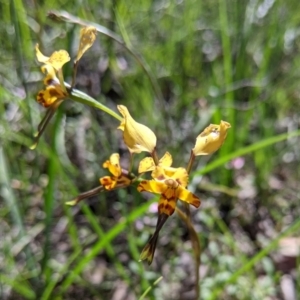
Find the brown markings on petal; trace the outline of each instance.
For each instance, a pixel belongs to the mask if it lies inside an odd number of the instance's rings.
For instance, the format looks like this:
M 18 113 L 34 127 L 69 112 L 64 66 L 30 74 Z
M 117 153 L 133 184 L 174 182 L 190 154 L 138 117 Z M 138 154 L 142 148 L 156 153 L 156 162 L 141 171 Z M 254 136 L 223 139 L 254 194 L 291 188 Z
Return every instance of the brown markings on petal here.
M 165 206 L 165 211 L 169 213 L 166 214 L 171 215 L 175 212 L 174 211 L 175 207 L 171 206 L 173 205 L 167 204 Z
M 102 180 L 103 184 L 108 184 L 106 183 L 110 182 L 107 178 L 103 178 Z
M 177 178 L 176 181 L 179 185 L 183 186 L 183 183 L 182 185 L 181 179 Z
M 37 102 L 41 104 L 41 105 L 45 107 L 49 107 L 51 105 L 47 104 L 46 98 L 45 100 L 44 95 L 44 94 L 43 92 L 39 92 L 37 96 Z
M 51 78 L 47 78 L 49 79 L 45 80 L 45 84 L 48 85 L 52 85 L 55 81 Z
M 126 176 L 122 175 L 119 177 L 114 179 L 117 180 L 118 183 L 124 186 L 129 186 L 131 183 L 131 179 Z
M 112 182 L 112 179 L 111 178 L 103 177 L 104 178 L 100 178 L 100 183 L 107 189 L 111 186 Z
M 51 89 L 50 88 L 49 93 L 51 97 L 55 97 L 60 98 L 64 96 L 64 94 L 61 90 L 61 93 L 59 92 L 55 89 Z
M 193 199 L 191 205 L 195 206 L 197 208 L 200 206 L 201 202 L 201 200 L 197 198 L 194 196 L 193 195 Z
M 137 189 L 139 192 L 143 192 L 146 191 L 142 185 L 147 183 L 147 181 L 143 180 L 145 181 L 141 181 L 137 188 Z
M 158 176 L 157 179 L 160 180 L 160 181 L 165 179 L 165 176 L 161 174 L 161 175 Z
M 163 200 L 165 201 L 160 202 L 158 206 L 158 210 L 160 214 L 165 214 L 169 216 L 173 214 L 175 209 L 176 203 L 176 201 L 170 201 L 166 199 Z

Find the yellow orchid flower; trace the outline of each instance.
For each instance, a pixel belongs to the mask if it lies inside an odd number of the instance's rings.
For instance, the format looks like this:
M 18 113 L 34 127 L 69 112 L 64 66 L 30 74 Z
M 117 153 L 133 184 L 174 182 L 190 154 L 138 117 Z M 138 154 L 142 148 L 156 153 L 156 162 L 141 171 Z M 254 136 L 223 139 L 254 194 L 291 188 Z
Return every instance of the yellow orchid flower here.
M 132 180 L 129 176 L 127 171 L 122 169 L 120 165 L 120 157 L 118 153 L 113 153 L 108 160 L 103 163 L 103 167 L 108 169 L 112 176 L 105 176 L 99 179 L 101 186 L 97 187 L 93 189 L 83 193 L 74 198 L 74 199 L 65 203 L 68 205 L 73 206 L 77 204 L 81 201 L 92 196 L 96 195 L 101 192 L 113 190 L 115 188 L 123 188 L 131 184 Z
M 124 141 L 128 148 L 131 154 L 136 153 L 140 153 L 144 151 L 152 153 L 156 146 L 156 137 L 152 130 L 146 126 L 135 121 L 131 116 L 127 108 L 127 107 L 120 105 L 116 106 L 124 118 L 118 128 L 123 131 L 123 137 Z
M 65 87 L 63 78 L 62 69 L 63 65 L 69 61 L 70 61 L 70 57 L 67 51 L 63 50 L 56 51 L 49 57 L 45 56 L 40 52 L 38 43 L 36 46 L 36 56 L 38 61 L 45 64 L 41 67 L 42 72 L 46 75 L 44 82 L 46 89 L 38 92 L 37 101 L 43 105 L 43 106 L 48 107 L 57 100 L 67 98 L 68 94 Z M 57 73 L 60 76 L 57 79 Z
M 57 77 L 56 76 L 54 68 L 50 65 L 45 65 L 41 68 L 44 74 L 46 72 L 46 76 L 44 80 L 44 83 L 46 87 L 45 89 L 38 92 L 37 97 L 37 102 L 44 106 L 44 107 L 48 107 L 52 105 L 55 101 L 61 99 L 65 99 L 68 95 L 61 86 L 59 81 Z
M 45 89 L 39 91 L 36 98 L 37 102 L 39 103 L 48 109 L 45 116 L 40 123 L 38 127 L 38 131 L 35 137 L 35 143 L 29 148 L 33 149 L 36 147 L 40 137 L 57 109 L 64 99 L 67 99 L 68 93 L 65 87 L 63 78 L 62 69 L 63 65 L 71 59 L 67 51 L 63 50 L 56 51 L 49 57 L 43 55 L 39 49 L 39 45 L 37 43 L 35 47 L 36 52 L 36 56 L 38 61 L 45 64 L 41 67 L 42 72 L 47 75 L 44 79 Z M 58 73 L 59 78 L 56 77 Z
M 148 180 L 141 181 L 137 188 L 139 192 L 147 191 L 148 192 L 161 195 L 158 205 L 158 211 L 159 215 L 155 232 L 146 245 L 141 253 L 140 260 L 148 259 L 148 265 L 152 262 L 158 238 L 159 232 L 166 221 L 174 212 L 178 199 L 199 208 L 201 203 L 200 199 L 195 195 L 186 189 L 188 182 L 188 172 L 183 168 L 176 168 L 161 166 L 156 166 L 151 175 L 155 180 Z
M 69 61 L 70 61 L 70 57 L 67 51 L 63 50 L 56 51 L 49 57 L 46 56 L 41 53 L 39 49 L 39 44 L 36 44 L 35 51 L 36 49 L 36 56 L 38 61 L 47 65 L 50 65 L 57 71 L 61 69 L 63 65 Z
M 140 161 L 138 169 L 138 174 L 147 172 L 152 171 L 154 170 L 156 166 L 154 161 L 152 157 L 146 157 Z M 171 166 L 173 161 L 172 158 L 171 154 L 168 152 L 166 152 L 163 157 L 159 160 L 158 165 L 159 166 L 169 167 Z
M 159 213 L 164 213 L 169 216 L 173 214 L 178 199 L 199 208 L 201 202 L 199 198 L 195 195 L 186 189 L 188 181 L 188 176 L 187 171 L 183 168 L 177 168 L 165 167 L 157 166 L 152 173 L 153 180 L 147 180 L 141 181 L 137 188 L 139 192 L 147 191 L 148 192 L 161 195 L 159 202 L 158 209 Z
M 109 172 L 113 175 L 111 176 L 105 176 L 99 179 L 101 185 L 107 190 L 111 190 L 115 188 L 116 187 L 125 187 L 130 185 L 131 181 L 131 180 L 125 170 L 122 170 L 121 166 L 120 165 L 120 157 L 118 153 L 113 153 L 108 160 L 103 163 L 103 168 L 108 168 Z
M 219 125 L 214 124 L 210 124 L 209 126 L 205 128 L 203 132 L 197 137 L 195 145 L 193 149 L 192 148 L 193 153 L 195 156 L 202 155 L 207 155 L 211 154 L 216 151 L 221 147 L 225 140 L 227 135 L 227 130 L 231 127 L 230 123 L 223 121 L 221 121 Z

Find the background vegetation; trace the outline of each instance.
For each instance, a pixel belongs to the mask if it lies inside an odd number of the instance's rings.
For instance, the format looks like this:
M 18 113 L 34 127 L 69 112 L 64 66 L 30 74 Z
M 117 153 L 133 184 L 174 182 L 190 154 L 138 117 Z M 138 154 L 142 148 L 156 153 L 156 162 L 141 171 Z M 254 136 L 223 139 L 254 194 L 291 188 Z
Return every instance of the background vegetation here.
M 154 261 L 151 266 L 138 262 L 139 254 L 156 225 L 156 199 L 143 197 L 132 188 L 94 197 L 75 207 L 67 207 L 64 203 L 80 193 L 99 185 L 98 178 L 106 174 L 101 165 L 112 152 L 120 152 L 124 167 L 128 162 L 128 153 L 117 130 L 118 122 L 101 112 L 70 101 L 64 103 L 47 129 L 36 150 L 29 150 L 33 132 L 46 111 L 35 102 L 36 93 L 42 86 L 42 75 L 35 59 L 34 47 L 37 42 L 45 54 L 50 55 L 54 50 L 65 49 L 74 57 L 76 53 L 80 26 L 46 17 L 50 10 L 63 10 L 82 19 L 102 25 L 116 33 L 127 47 L 121 45 L 104 35 L 98 34 L 96 43 L 80 61 L 76 87 L 113 109 L 119 104 L 125 104 L 136 119 L 149 126 L 158 135 L 158 150 L 161 155 L 167 150 L 172 153 L 176 166 L 185 166 L 197 135 L 210 123 L 217 123 L 222 119 L 232 124 L 226 143 L 218 153 L 197 160 L 190 186 L 203 200 L 200 209 L 192 211 L 193 220 L 201 241 L 201 299 L 300 299 L 299 249 L 300 245 L 299 165 L 300 51 L 300 18 L 299 1 L 268 0 L 186 1 L 62 0 L 40 1 L 0 0 L 0 9 L 0 138 L 0 299 L 139 299 L 152 286 L 145 298 L 150 299 L 195 299 L 194 264 L 191 244 L 186 227 L 175 214 L 162 229 Z M 137 52 L 151 71 L 148 75 L 127 49 Z M 70 82 L 73 68 L 70 63 L 64 70 L 66 81 Z

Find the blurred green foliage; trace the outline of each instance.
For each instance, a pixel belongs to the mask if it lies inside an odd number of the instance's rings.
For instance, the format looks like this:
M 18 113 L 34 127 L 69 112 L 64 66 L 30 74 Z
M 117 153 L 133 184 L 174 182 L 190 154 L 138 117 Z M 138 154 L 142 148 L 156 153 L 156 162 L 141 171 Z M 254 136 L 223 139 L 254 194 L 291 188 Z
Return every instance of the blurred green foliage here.
M 167 150 L 172 153 L 176 166 L 185 166 L 197 135 L 210 123 L 218 123 L 222 119 L 231 123 L 232 127 L 221 150 L 212 156 L 198 159 L 189 186 L 203 199 L 200 209 L 191 212 L 201 243 L 201 299 L 284 299 L 283 277 L 291 276 L 296 299 L 300 298 L 299 249 L 289 257 L 282 251 L 281 238 L 294 236 L 299 242 L 299 152 L 300 38 L 300 13 L 298 0 L 156 1 L 93 0 L 69 1 L 58 0 L 44 1 L 0 0 L 0 139 L 0 297 L 5 299 L 138 299 L 151 286 L 146 299 L 194 299 L 193 264 L 192 251 L 186 228 L 175 214 L 162 231 L 154 263 L 149 267 L 138 261 L 140 251 L 154 229 L 156 220 L 154 200 L 143 197 L 133 189 L 122 190 L 94 197 L 73 208 L 67 207 L 63 204 L 80 193 L 99 185 L 98 179 L 105 174 L 102 164 L 112 152 L 120 152 L 124 167 L 129 161 L 129 155 L 117 130 L 118 122 L 102 112 L 70 101 L 64 103 L 47 129 L 36 150 L 29 150 L 33 134 L 45 112 L 35 101 L 36 92 L 42 87 L 42 75 L 35 59 L 34 47 L 37 42 L 45 54 L 49 55 L 55 50 L 66 49 L 74 59 L 77 49 L 80 26 L 73 23 L 46 18 L 50 10 L 65 11 L 81 19 L 101 25 L 118 35 L 125 45 L 117 43 L 106 35 L 98 34 L 96 42 L 79 63 L 76 87 L 115 110 L 117 104 L 126 105 L 135 119 L 150 127 L 158 135 L 158 150 L 161 155 Z M 72 68 L 71 62 L 64 70 L 66 81 L 71 82 Z M 128 49 L 137 53 L 143 64 L 139 63 Z M 290 238 L 290 249 L 297 243 Z M 163 280 L 152 286 L 161 275 Z

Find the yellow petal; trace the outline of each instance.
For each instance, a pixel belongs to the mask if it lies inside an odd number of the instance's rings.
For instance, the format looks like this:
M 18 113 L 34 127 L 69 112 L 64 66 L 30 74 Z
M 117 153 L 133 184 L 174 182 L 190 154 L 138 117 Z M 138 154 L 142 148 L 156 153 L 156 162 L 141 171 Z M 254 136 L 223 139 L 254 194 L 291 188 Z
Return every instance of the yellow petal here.
M 120 124 L 118 128 L 119 129 L 123 131 L 124 131 L 125 127 L 125 119 L 123 119 Z
M 173 179 L 179 184 L 185 187 L 186 185 L 187 187 L 188 179 L 188 174 L 186 170 L 187 169 L 181 168 L 183 167 L 177 168 L 165 167 L 157 166 L 151 175 L 154 179 L 160 181 L 164 181 L 171 178 L 172 179 Z
M 48 63 L 52 65 L 54 69 L 58 70 L 62 68 L 63 65 L 69 61 L 70 61 L 70 57 L 67 51 L 63 50 L 58 50 L 60 51 L 56 51 L 51 55 L 49 60 Z
M 188 179 L 189 179 L 187 171 L 184 168 L 180 167 L 181 168 L 177 168 L 175 173 L 173 174 L 172 178 L 178 182 L 181 186 L 186 187 L 188 183 Z
M 202 155 L 208 155 L 214 152 L 220 148 L 224 141 L 227 135 L 227 131 L 231 126 L 228 122 L 222 121 L 221 120 L 220 125 L 212 124 L 211 124 L 197 137 L 195 146 L 192 150 L 195 156 Z
M 158 207 L 159 214 L 163 214 L 163 213 L 169 216 L 170 216 L 174 213 L 177 201 L 177 198 L 174 193 L 172 194 L 176 197 L 166 198 L 165 195 L 163 195 L 160 197 Z
M 192 205 L 197 208 L 200 206 L 201 202 L 199 198 L 195 195 L 186 189 L 181 186 L 179 186 L 177 190 L 177 197 L 181 200 L 188 203 L 188 204 Z
M 138 171 L 139 174 L 142 173 L 154 170 L 155 169 L 155 165 L 154 161 L 152 157 L 145 157 L 145 158 L 141 160 L 139 164 Z
M 119 177 L 121 175 L 122 171 L 120 164 L 120 157 L 118 153 L 114 153 L 109 157 L 111 158 L 103 163 L 103 168 L 108 168 L 109 172 L 115 176 L 115 177 Z
M 150 171 L 152 171 L 155 169 L 155 165 L 154 161 L 152 157 L 146 157 L 140 161 L 139 166 L 138 173 L 142 173 Z M 166 152 L 163 157 L 159 160 L 159 166 L 170 167 L 172 164 L 172 157 L 170 153 L 168 152 Z
M 120 126 L 124 127 L 123 133 L 123 137 L 124 141 L 128 148 L 131 153 L 139 153 L 143 151 L 152 153 L 155 148 L 156 144 L 156 137 L 154 133 L 146 126 L 135 121 L 131 116 L 127 108 L 122 105 L 118 105 L 118 109 L 122 115 L 124 119 Z
M 48 107 L 52 105 L 55 101 L 59 99 L 63 99 L 67 97 L 67 96 L 63 91 L 59 85 L 57 86 L 49 85 L 51 86 L 47 86 L 45 90 L 43 90 L 39 91 L 36 98 L 38 103 L 39 103 L 45 107 Z
M 99 179 L 101 185 L 107 190 L 111 190 L 116 186 L 117 182 L 115 178 L 108 176 L 104 176 Z
M 160 166 L 156 166 L 156 167 L 151 174 L 152 178 L 159 181 L 163 181 L 168 178 L 170 178 L 175 174 L 176 170 L 176 168 L 170 168 L 172 167 L 165 168 L 159 165 Z
M 57 71 L 62 68 L 62 67 L 66 62 L 70 61 L 70 57 L 67 51 L 63 50 L 56 51 L 49 57 L 45 56 L 41 53 L 39 49 L 39 45 L 37 44 L 35 48 L 36 50 L 36 56 L 38 61 L 46 64 L 50 65 Z
M 170 153 L 168 152 L 166 152 L 163 157 L 159 160 L 159 165 L 166 167 L 170 167 L 171 166 L 173 161 L 172 162 L 172 157 Z
M 80 42 L 78 51 L 75 63 L 79 60 L 80 60 L 83 55 L 93 44 L 96 38 L 97 31 L 95 27 L 91 26 L 89 26 L 81 29 L 80 34 Z
M 139 192 L 147 191 L 148 192 L 157 194 L 161 194 L 165 192 L 165 191 L 168 187 L 163 183 L 158 181 L 150 180 L 143 180 L 145 181 L 141 181 L 137 188 Z
M 45 74 L 46 74 L 46 78 L 44 80 L 44 84 L 46 85 L 50 84 L 48 82 L 50 79 L 59 82 L 58 78 L 56 77 L 55 70 L 53 67 L 53 66 L 45 64 L 41 67 L 41 71 Z M 47 77 L 47 81 L 46 79 Z
M 39 44 L 36 44 L 35 48 L 36 52 L 36 56 L 38 61 L 44 63 L 46 63 L 49 59 L 49 57 L 45 56 L 40 52 L 39 48 Z
M 118 187 L 125 187 L 130 185 L 132 180 L 125 175 L 120 175 L 122 176 L 118 177 L 117 182 Z

